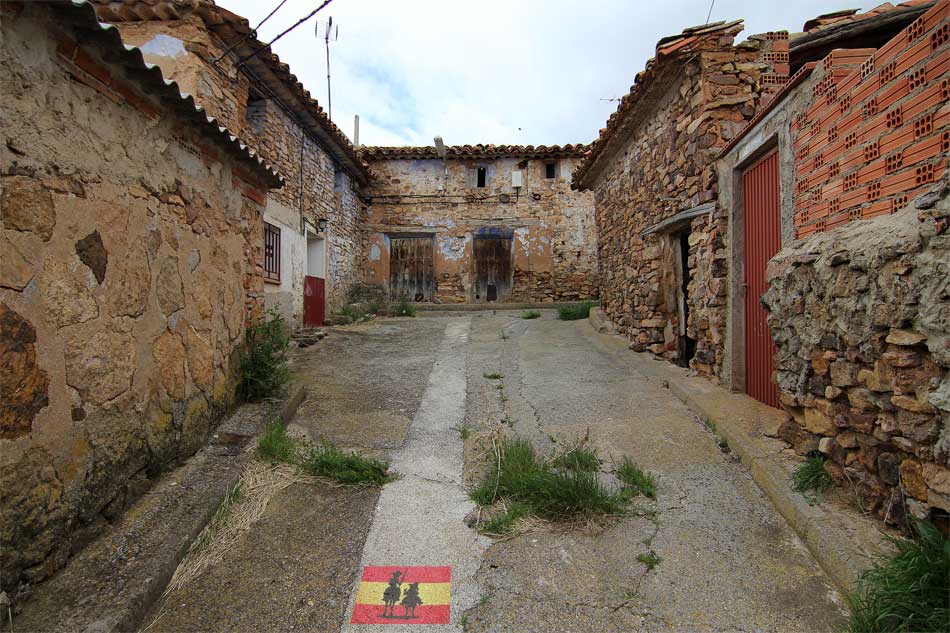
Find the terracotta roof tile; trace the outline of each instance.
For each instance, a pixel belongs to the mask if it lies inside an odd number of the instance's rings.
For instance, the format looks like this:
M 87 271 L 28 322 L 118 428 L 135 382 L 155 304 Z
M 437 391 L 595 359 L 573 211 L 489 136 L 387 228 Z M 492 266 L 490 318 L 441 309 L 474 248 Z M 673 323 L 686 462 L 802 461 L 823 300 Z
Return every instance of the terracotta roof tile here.
M 474 145 L 466 145 L 446 146 L 447 159 L 482 159 L 506 157 L 523 158 L 546 158 L 583 157 L 590 146 L 579 144 L 537 146 L 478 144 Z M 419 159 L 438 158 L 435 146 L 364 146 L 359 149 L 360 156 L 368 160 Z
M 99 22 L 95 9 L 88 0 L 74 0 L 67 2 L 47 0 L 46 4 L 53 10 L 58 12 L 86 37 L 82 40 L 84 45 L 94 44 L 100 47 L 110 59 L 130 71 L 130 81 L 142 89 L 144 93 L 159 100 L 167 110 L 174 112 L 218 143 L 234 156 L 257 172 L 270 188 L 282 187 L 283 180 L 277 171 L 269 165 L 251 148 L 205 112 L 192 96 L 183 92 L 175 81 L 165 79 L 160 68 L 145 61 L 141 49 L 124 44 L 116 27 Z
M 639 106 L 640 98 L 649 88 L 666 70 L 669 64 L 683 63 L 710 38 L 726 34 L 735 35 L 743 29 L 743 20 L 735 20 L 728 22 L 716 22 L 684 29 L 682 33 L 661 38 L 658 42 L 655 57 L 648 60 L 644 70 L 636 74 L 634 84 L 626 95 L 622 97 L 616 111 L 610 115 L 605 127 L 600 130 L 599 137 L 591 143 L 585 160 L 573 172 L 572 188 L 582 188 L 587 186 L 585 180 L 601 156 L 606 146 L 620 127 L 629 119 Z
M 175 20 L 192 13 L 198 15 L 212 31 L 228 45 L 232 45 L 235 41 L 243 40 L 237 52 L 252 52 L 265 45 L 257 39 L 247 19 L 215 4 L 213 0 L 89 0 L 94 3 L 100 20 L 107 22 L 129 22 Z M 267 48 L 255 55 L 275 76 L 301 105 L 298 114 L 311 117 L 316 127 L 312 130 L 331 146 L 326 148 L 364 185 L 372 176 L 366 164 L 361 162 L 354 147 L 346 136 L 329 118 L 317 101 L 290 70 L 290 66 Z

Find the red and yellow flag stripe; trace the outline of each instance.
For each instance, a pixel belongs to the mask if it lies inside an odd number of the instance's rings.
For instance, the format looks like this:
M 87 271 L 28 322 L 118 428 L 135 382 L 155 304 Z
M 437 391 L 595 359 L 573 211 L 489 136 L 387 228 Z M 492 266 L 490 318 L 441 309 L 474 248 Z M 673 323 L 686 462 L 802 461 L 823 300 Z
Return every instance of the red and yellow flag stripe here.
M 450 617 L 450 600 L 451 568 L 430 566 L 416 567 L 386 566 L 366 566 L 358 590 L 351 623 L 357 624 L 448 624 Z M 401 599 L 391 609 L 387 611 L 383 596 L 395 571 L 402 573 L 400 589 L 403 597 L 410 584 L 419 583 L 419 597 L 423 603 L 411 611 L 401 604 Z

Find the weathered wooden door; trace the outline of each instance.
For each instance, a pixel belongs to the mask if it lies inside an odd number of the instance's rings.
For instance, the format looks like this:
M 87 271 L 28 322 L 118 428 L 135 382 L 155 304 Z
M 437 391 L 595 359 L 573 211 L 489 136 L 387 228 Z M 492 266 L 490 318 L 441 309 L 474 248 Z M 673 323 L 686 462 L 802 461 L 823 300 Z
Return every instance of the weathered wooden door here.
M 404 236 L 390 238 L 390 300 L 397 301 L 405 297 L 412 301 L 431 301 L 434 290 L 433 236 Z
M 307 327 L 319 327 L 324 324 L 326 303 L 325 298 L 325 279 L 308 275 L 304 277 L 304 325 Z
M 474 293 L 476 302 L 504 302 L 509 298 L 512 284 L 512 259 L 511 246 L 512 242 L 510 238 L 474 238 L 473 243 L 475 278 Z
M 745 344 L 746 392 L 752 397 L 773 407 L 779 407 L 777 386 L 772 383 L 773 363 L 775 348 L 766 320 L 766 312 L 760 303 L 760 297 L 767 290 L 766 273 L 767 262 L 781 249 L 780 220 L 780 199 L 778 157 L 777 151 L 773 151 L 745 170 L 742 176 L 744 219 L 744 271 L 746 288 L 745 303 Z

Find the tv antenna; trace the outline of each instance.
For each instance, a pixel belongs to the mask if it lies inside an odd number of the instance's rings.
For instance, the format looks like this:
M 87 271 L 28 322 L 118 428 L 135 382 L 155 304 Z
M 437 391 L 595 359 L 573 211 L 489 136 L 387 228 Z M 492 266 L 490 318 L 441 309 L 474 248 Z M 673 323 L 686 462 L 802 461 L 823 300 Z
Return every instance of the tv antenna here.
M 332 121 L 331 77 L 330 70 L 330 42 L 338 40 L 338 25 L 333 23 L 332 15 L 326 22 L 318 21 L 315 25 L 315 36 L 319 38 L 321 37 L 325 40 L 327 75 L 327 105 L 328 117 Z

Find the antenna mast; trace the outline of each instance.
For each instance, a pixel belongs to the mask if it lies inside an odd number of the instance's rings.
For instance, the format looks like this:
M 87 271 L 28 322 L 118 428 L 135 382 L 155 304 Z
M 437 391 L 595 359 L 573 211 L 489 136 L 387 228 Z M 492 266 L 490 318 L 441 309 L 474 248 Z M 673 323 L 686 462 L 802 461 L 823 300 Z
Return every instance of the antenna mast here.
M 317 22 L 315 26 L 315 34 L 318 38 L 322 35 L 325 40 L 326 59 L 327 71 L 327 104 L 328 118 L 332 119 L 331 75 L 330 70 L 330 41 L 336 41 L 338 38 L 338 25 L 334 25 L 332 15 L 327 22 Z

